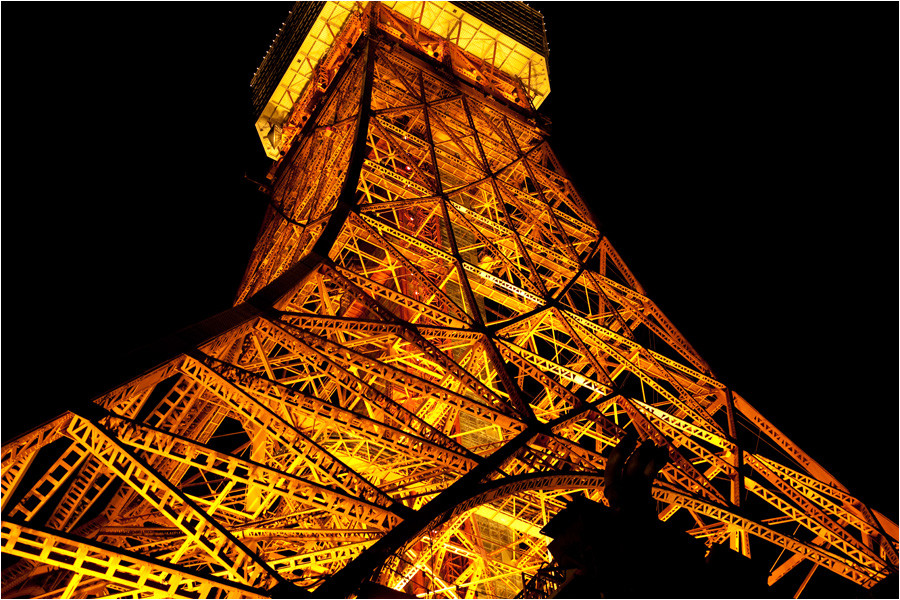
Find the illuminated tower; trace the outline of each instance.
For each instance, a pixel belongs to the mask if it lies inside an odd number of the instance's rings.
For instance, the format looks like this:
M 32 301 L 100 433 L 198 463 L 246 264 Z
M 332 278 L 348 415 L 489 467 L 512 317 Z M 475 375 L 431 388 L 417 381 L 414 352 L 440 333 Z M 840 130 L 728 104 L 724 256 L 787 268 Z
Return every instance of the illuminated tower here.
M 272 201 L 233 308 L 191 328 L 141 373 L 86 405 L 6 443 L 2 452 L 4 596 L 298 597 L 304 588 L 327 598 L 354 595 L 366 582 L 437 597 L 512 597 L 551 564 L 545 525 L 578 494 L 604 504 L 604 474 L 611 451 L 629 434 L 664 447 L 668 458 L 652 489 L 658 518 L 713 546 L 721 545 L 764 563 L 773 584 L 793 570 L 828 570 L 867 588 L 897 571 L 897 526 L 861 503 L 736 392 L 726 388 L 652 301 L 596 224 L 549 148 L 545 121 L 534 112 L 549 92 L 544 31 L 540 14 L 521 3 L 298 3 L 253 80 L 260 143 L 275 162 L 264 190 Z

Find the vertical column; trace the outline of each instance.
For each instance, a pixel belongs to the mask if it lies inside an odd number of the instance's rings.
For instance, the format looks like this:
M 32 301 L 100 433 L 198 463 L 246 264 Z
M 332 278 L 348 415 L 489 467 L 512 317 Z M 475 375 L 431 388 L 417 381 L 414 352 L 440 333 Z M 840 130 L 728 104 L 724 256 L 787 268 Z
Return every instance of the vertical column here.
M 743 452 L 738 441 L 733 395 L 730 388 L 725 388 L 727 424 L 729 437 L 735 444 L 735 451 L 731 457 L 731 463 L 735 468 L 736 472 L 731 482 L 730 491 L 730 502 L 737 507 L 741 507 L 741 500 L 744 494 L 744 487 L 742 471 L 743 457 Z M 750 559 L 749 536 L 745 530 L 731 532 L 729 543 L 732 550 L 741 553 Z

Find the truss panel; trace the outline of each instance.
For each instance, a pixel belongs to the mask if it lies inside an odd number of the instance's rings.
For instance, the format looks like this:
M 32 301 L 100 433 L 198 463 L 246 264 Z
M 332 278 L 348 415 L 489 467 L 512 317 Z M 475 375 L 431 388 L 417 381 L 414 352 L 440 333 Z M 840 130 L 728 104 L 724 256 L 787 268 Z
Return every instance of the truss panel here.
M 3 594 L 40 592 L 49 596 L 271 597 L 306 590 L 325 597 L 351 596 L 369 579 L 409 594 L 465 597 L 514 595 L 551 558 L 541 529 L 578 492 L 603 503 L 603 472 L 612 449 L 629 434 L 664 447 L 669 458 L 652 491 L 659 516 L 709 544 L 725 543 L 755 559 L 770 550 L 783 558 L 771 567 L 771 583 L 805 561 L 868 588 L 898 569 L 896 526 L 878 517 L 740 396 L 727 388 L 650 298 L 598 226 L 557 160 L 531 104 L 546 95 L 542 73 L 527 51 L 465 12 L 454 18 L 451 3 L 328 3 L 312 30 L 307 59 L 265 118 L 278 113 L 279 142 L 271 143 L 270 204 L 227 327 L 80 408 L 2 446 L 3 552 L 17 560 L 3 571 Z M 761 438 L 783 451 L 775 455 L 756 449 Z

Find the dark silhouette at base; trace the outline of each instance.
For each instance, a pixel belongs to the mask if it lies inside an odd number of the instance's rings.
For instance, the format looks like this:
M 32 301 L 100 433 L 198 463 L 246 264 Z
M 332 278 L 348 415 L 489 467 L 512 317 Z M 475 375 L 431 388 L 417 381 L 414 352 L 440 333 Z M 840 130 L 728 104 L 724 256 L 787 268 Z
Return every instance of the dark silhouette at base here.
M 554 539 L 548 546 L 555 561 L 528 580 L 519 598 L 720 598 L 724 590 L 729 590 L 729 597 L 772 598 L 765 569 L 722 544 L 708 548 L 704 543 L 658 519 L 651 491 L 653 479 L 667 461 L 667 450 L 646 440 L 639 447 L 633 437 L 625 437 L 613 451 L 607 464 L 604 492 L 609 508 L 579 495 L 542 528 L 542 533 Z

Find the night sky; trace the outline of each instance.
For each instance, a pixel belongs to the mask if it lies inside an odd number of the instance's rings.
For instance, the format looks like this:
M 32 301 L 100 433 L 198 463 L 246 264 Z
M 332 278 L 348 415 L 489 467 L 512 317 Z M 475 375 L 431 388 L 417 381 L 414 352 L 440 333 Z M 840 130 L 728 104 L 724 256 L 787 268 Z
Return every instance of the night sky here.
M 531 3 L 545 13 L 550 49 L 551 94 L 542 111 L 553 120 L 553 147 L 604 231 L 654 300 L 724 381 L 737 391 L 862 499 L 896 520 L 898 516 L 897 123 L 896 4 Z M 115 383 L 104 380 L 104 368 L 130 351 L 230 307 L 265 211 L 265 200 L 243 176 L 262 177 L 268 163 L 252 128 L 248 83 L 292 5 L 282 3 L 6 4 L 7 53 L 4 59 L 4 162 L 7 227 L 3 440 Z

